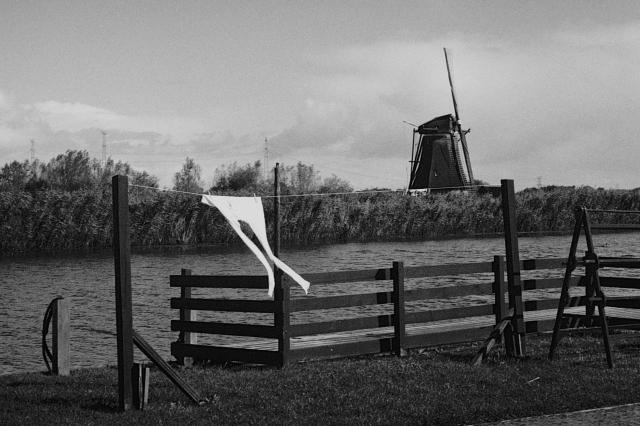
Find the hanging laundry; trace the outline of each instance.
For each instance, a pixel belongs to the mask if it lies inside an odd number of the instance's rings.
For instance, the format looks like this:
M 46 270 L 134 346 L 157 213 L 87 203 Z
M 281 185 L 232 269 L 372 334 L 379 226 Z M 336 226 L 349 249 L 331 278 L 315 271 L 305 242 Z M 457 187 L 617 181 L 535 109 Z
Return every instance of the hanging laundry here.
M 203 195 L 201 202 L 207 205 L 217 208 L 223 215 L 234 230 L 264 266 L 267 271 L 269 287 L 268 294 L 272 297 L 275 284 L 273 271 L 267 259 L 261 251 L 241 229 L 240 221 L 247 223 L 252 230 L 267 255 L 275 265 L 300 285 L 307 294 L 310 284 L 308 281 L 304 279 L 292 269 L 273 254 L 269 245 L 266 231 L 266 227 L 262 202 L 260 197 L 236 197 Z

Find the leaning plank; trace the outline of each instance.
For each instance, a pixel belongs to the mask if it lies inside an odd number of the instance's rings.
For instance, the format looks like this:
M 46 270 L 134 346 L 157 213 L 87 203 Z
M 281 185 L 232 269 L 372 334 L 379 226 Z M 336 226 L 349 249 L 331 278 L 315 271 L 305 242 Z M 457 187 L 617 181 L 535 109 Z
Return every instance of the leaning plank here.
M 170 287 L 186 287 L 209 288 L 232 288 L 255 289 L 268 289 L 268 280 L 267 276 L 261 275 L 248 275 L 244 276 L 234 275 L 206 276 L 202 275 L 170 275 Z
M 277 351 L 273 351 L 212 346 L 183 344 L 176 342 L 171 342 L 171 355 L 179 357 L 184 357 L 188 356 L 200 359 L 210 360 L 214 362 L 231 362 L 235 361 L 239 362 L 275 365 L 279 365 L 279 355 Z
M 476 366 L 481 364 L 483 360 L 489 353 L 495 344 L 500 340 L 503 335 L 505 330 L 511 323 L 513 313 L 513 309 L 511 309 L 506 318 L 496 325 L 489 336 L 484 342 L 480 350 L 476 354 L 471 363 L 472 365 Z
M 194 389 L 177 374 L 169 365 L 135 330 L 132 330 L 132 334 L 133 342 L 138 348 L 142 352 L 177 386 L 195 403 L 199 405 L 202 405 L 208 401 L 204 398 L 200 397 L 196 390 Z
M 294 312 L 337 308 L 359 306 L 392 303 L 392 292 L 380 292 L 376 293 L 370 293 L 346 295 L 312 298 L 296 299 L 291 300 L 290 311 Z
M 492 287 L 492 283 L 488 282 L 487 283 L 471 284 L 460 285 L 431 288 L 409 290 L 405 292 L 405 302 L 428 299 L 442 299 L 475 295 L 487 295 L 493 293 Z
M 170 308 L 179 309 L 205 310 L 235 312 L 249 312 L 272 313 L 277 306 L 276 302 L 269 300 L 250 300 L 228 299 L 209 299 L 193 298 L 189 299 L 175 298 L 170 298 Z
M 197 321 L 187 321 L 171 320 L 171 331 L 182 331 L 212 334 L 244 336 L 268 338 L 278 338 L 278 333 L 276 327 L 272 326 L 240 324 L 213 322 Z
M 460 275 L 478 273 L 489 273 L 493 272 L 493 262 L 475 262 L 477 263 L 455 264 L 451 264 L 424 266 L 404 267 L 405 278 L 416 278 L 442 276 Z

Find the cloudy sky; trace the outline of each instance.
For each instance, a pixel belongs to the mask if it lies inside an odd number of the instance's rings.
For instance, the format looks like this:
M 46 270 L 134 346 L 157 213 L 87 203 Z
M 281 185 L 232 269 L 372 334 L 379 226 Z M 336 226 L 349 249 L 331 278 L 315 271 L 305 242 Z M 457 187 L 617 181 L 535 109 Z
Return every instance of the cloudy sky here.
M 418 124 L 453 111 L 442 49 L 449 48 L 463 126 L 472 128 L 468 140 L 475 177 L 493 183 L 511 177 L 519 188 L 544 184 L 590 185 L 617 188 L 640 187 L 640 2 L 634 1 L 328 1 L 27 1 L 0 0 L 0 162 L 29 159 L 31 138 L 35 140 L 36 157 L 44 161 L 68 149 L 85 149 L 97 159 L 102 154 L 100 128 L 107 132 L 108 155 L 154 174 L 167 186 L 188 155 L 203 167 L 203 177 L 210 184 L 216 166 L 236 161 L 241 164 L 264 159 L 264 138 L 269 138 L 269 164 L 303 162 L 315 165 L 325 177 L 334 173 L 352 182 L 356 188 L 406 186 L 413 130 L 403 120 Z

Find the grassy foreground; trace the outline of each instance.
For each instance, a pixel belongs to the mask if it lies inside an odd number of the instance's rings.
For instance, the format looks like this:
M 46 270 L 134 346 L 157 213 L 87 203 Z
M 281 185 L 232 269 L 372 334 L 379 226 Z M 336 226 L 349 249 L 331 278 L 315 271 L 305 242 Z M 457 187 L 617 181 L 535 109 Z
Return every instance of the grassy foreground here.
M 210 404 L 200 407 L 194 406 L 156 369 L 151 374 L 150 402 L 146 411 L 116 412 L 117 377 L 115 368 L 75 370 L 70 377 L 54 377 L 36 373 L 0 377 L 0 418 L 2 424 L 341 424 L 453 424 L 477 423 L 614 405 L 640 401 L 640 333 L 625 332 L 612 335 L 615 369 L 607 370 L 600 337 L 568 337 L 560 342 L 557 360 L 550 363 L 546 359 L 550 336 L 528 337 L 528 360 L 506 360 L 500 347 L 481 368 L 467 365 L 477 347 L 473 345 L 441 348 L 401 358 L 385 356 L 296 364 L 284 370 L 258 367 L 215 367 L 184 369 L 181 373 L 194 387 L 211 400 Z

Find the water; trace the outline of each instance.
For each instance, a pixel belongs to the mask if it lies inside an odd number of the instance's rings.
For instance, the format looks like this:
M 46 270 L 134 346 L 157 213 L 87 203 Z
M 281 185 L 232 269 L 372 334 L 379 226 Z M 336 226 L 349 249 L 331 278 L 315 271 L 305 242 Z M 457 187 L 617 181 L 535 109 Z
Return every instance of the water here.
M 71 343 L 71 368 L 116 364 L 114 277 L 113 259 L 110 252 L 93 254 L 5 259 L 0 261 L 1 276 L 0 281 L 0 374 L 45 370 L 41 352 L 41 333 L 43 316 L 49 302 L 59 294 L 70 301 Z M 178 318 L 178 312 L 169 308 L 169 298 L 179 296 L 179 289 L 169 287 L 168 275 L 180 273 L 180 268 L 189 268 L 196 274 L 264 274 L 263 266 L 247 251 L 235 249 L 209 249 L 203 251 L 187 253 L 183 252 L 134 254 L 131 261 L 134 328 L 166 359 L 170 359 L 170 342 L 177 340 L 177 333 L 170 331 L 170 320 Z M 491 261 L 494 255 L 504 253 L 503 239 L 466 239 L 439 241 L 343 244 L 283 250 L 281 258 L 299 272 L 313 272 L 381 267 L 390 267 L 393 260 L 404 261 L 405 266 Z M 571 236 L 520 238 L 521 259 L 537 257 L 565 257 L 568 251 Z M 595 240 L 599 255 L 640 255 L 640 234 L 596 235 Z M 312 283 L 311 295 L 326 294 L 331 288 L 317 288 L 315 294 Z M 266 290 L 250 295 L 266 298 Z M 221 313 L 225 320 L 233 320 L 233 315 Z M 348 287 L 354 291 L 362 291 L 362 286 Z M 310 318 L 293 318 L 294 322 Z

